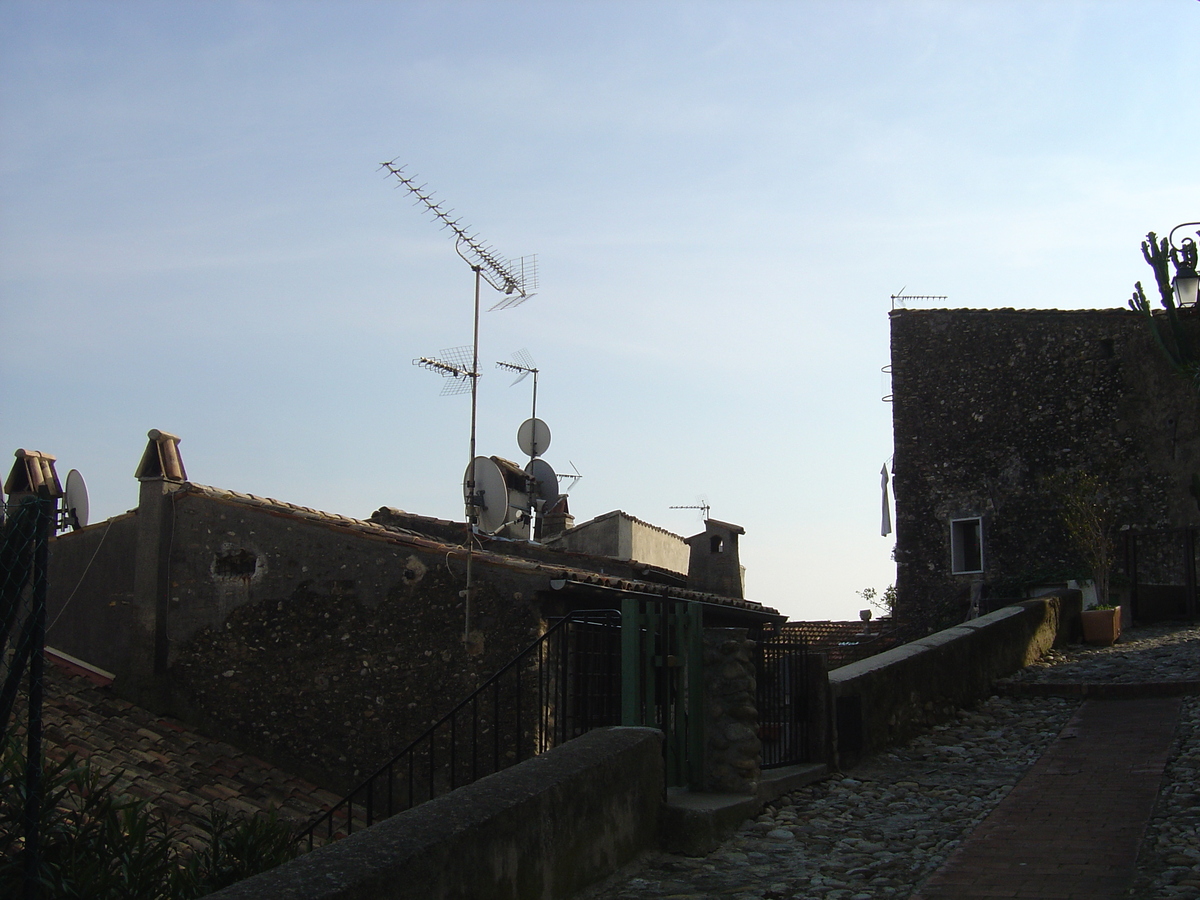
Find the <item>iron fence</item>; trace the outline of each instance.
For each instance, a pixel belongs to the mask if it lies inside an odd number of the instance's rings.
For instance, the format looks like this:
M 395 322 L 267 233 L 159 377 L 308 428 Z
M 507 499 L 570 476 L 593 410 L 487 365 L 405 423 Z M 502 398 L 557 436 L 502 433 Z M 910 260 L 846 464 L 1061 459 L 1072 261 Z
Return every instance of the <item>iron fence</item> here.
M 315 843 L 332 841 L 557 746 L 594 728 L 621 723 L 621 613 L 615 610 L 574 611 L 555 625 L 441 719 L 300 832 L 298 838 L 311 850 Z

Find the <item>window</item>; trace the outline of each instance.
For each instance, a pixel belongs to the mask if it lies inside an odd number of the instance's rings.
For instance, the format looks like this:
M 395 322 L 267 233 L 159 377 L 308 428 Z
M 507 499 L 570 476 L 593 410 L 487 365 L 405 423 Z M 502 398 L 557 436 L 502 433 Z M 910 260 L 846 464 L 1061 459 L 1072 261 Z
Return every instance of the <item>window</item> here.
M 982 520 L 979 517 L 951 520 L 951 534 L 952 574 L 982 573 L 983 569 L 982 538 Z
M 716 554 L 723 552 L 723 538 L 719 535 L 712 535 L 710 539 L 710 552 Z

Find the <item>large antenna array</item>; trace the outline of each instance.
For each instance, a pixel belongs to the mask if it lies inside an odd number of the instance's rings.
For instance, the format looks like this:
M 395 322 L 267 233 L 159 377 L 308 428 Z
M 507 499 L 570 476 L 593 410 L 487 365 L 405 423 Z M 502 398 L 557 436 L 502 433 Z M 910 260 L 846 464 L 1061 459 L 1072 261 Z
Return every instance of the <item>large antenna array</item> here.
M 380 165 L 399 181 L 416 199 L 417 205 L 422 206 L 455 235 L 455 250 L 491 287 L 507 296 L 491 307 L 489 311 L 518 305 L 531 297 L 537 288 L 537 262 L 536 254 L 511 261 L 498 254 L 492 246 L 483 243 L 477 234 L 470 233 L 471 226 L 463 225 L 459 219 L 452 216 L 453 210 L 444 208 L 433 197 L 426 184 L 418 184 L 415 179 L 406 175 L 404 166 L 396 167 L 393 160 Z
M 465 393 L 471 389 L 474 380 L 480 374 L 472 368 L 472 346 L 443 349 L 438 357 L 421 357 L 413 360 L 414 365 L 436 372 L 447 379 L 441 391 L 442 396 Z
M 473 546 L 481 514 L 489 512 L 486 501 L 476 482 L 476 433 L 479 368 L 478 364 L 481 280 L 504 295 L 503 299 L 492 306 L 491 310 L 514 307 L 528 299 L 537 285 L 536 255 L 511 262 L 484 243 L 436 200 L 425 184 L 419 184 L 392 161 L 382 163 L 380 167 L 398 179 L 399 183 L 415 197 L 417 205 L 432 213 L 437 220 L 454 234 L 456 251 L 475 273 L 472 346 L 442 350 L 442 357 L 421 357 L 413 361 L 414 365 L 434 371 L 450 380 L 443 386 L 442 395 L 464 393 L 469 389 L 471 396 L 471 412 L 469 462 L 463 486 L 467 523 L 466 560 L 466 586 L 464 592 L 464 625 L 463 642 L 471 653 L 482 652 L 482 644 L 472 640 L 471 617 L 473 602 Z

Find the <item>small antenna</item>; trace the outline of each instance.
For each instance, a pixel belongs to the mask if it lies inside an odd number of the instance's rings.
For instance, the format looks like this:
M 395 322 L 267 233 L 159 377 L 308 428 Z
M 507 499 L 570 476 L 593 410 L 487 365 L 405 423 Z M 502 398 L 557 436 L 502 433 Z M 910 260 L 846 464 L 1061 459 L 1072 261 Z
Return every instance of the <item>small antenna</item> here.
M 694 505 L 686 505 L 670 506 L 669 509 L 694 509 L 701 510 L 703 519 L 705 520 L 709 519 L 710 505 L 705 503 Z
M 558 474 L 557 477 L 560 482 L 560 493 L 568 493 L 583 477 L 573 462 L 569 460 L 569 464 L 572 466 L 573 474 Z M 566 486 L 566 490 L 562 490 L 561 483 L 565 479 L 570 479 L 570 483 Z
M 501 361 L 496 362 L 497 367 L 518 373 L 517 377 L 510 386 L 514 386 L 526 378 L 529 374 L 533 374 L 533 394 L 531 418 L 536 419 L 537 390 L 539 369 L 535 365 L 533 360 L 527 349 L 521 349 L 512 354 L 513 362 Z
M 904 308 L 905 302 L 911 300 L 945 300 L 949 298 L 945 295 L 904 295 L 905 286 L 903 287 L 895 294 L 891 295 L 891 309 L 894 311 L 897 307 Z
M 521 349 L 512 354 L 512 362 L 504 361 L 497 361 L 496 365 L 501 368 L 520 373 L 509 386 L 514 386 L 519 383 L 532 373 L 536 381 L 539 370 L 536 366 L 532 357 L 527 349 Z

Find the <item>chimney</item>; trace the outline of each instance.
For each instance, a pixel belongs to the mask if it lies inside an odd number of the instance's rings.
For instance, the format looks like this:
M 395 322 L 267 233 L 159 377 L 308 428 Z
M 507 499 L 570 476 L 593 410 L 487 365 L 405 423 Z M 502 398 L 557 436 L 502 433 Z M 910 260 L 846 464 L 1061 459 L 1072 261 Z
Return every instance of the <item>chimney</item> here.
M 745 533 L 743 527 L 711 519 L 705 519 L 706 532 L 684 539 L 691 549 L 687 578 L 688 589 L 741 599 L 744 595 L 743 582 L 743 571 L 739 561 L 738 536 Z
M 534 540 L 541 542 L 559 536 L 574 526 L 574 517 L 569 511 L 567 494 L 562 494 L 554 503 L 543 510 L 538 522 L 538 530 Z
M 148 444 L 134 475 L 139 481 L 162 480 L 176 482 L 186 482 L 186 473 L 178 448 L 181 439 L 177 436 L 155 429 L 148 431 Z
M 51 497 L 60 498 L 64 493 L 55 469 L 56 457 L 39 451 L 16 449 L 15 454 L 16 460 L 3 486 L 4 493 L 7 494 L 7 508 L 10 512 L 15 511 L 25 497 L 36 495 L 42 486 L 47 487 Z M 0 523 L 6 518 L 0 514 Z

